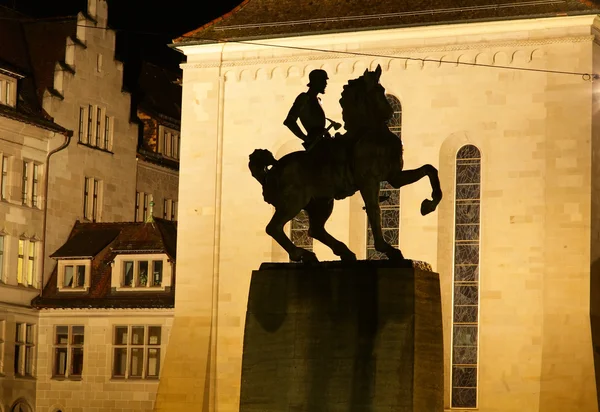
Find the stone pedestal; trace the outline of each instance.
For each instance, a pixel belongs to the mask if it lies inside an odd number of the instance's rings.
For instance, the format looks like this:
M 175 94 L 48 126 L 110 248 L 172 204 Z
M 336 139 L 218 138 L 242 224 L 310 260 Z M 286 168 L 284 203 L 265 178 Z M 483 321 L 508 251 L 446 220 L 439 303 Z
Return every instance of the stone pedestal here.
M 414 267 L 410 261 L 400 265 L 385 261 L 373 262 L 362 261 L 349 264 L 338 262 L 323 263 L 310 267 L 298 264 L 264 264 L 252 275 L 245 329 L 240 412 L 443 412 L 443 341 L 439 279 L 436 273 Z

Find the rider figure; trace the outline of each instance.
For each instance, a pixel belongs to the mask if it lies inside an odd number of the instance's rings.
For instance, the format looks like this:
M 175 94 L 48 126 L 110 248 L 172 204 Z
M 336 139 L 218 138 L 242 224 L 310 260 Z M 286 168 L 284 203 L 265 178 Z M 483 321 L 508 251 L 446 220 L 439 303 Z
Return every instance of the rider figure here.
M 323 70 L 317 69 L 310 72 L 309 77 L 308 91 L 302 93 L 297 97 L 283 124 L 288 127 L 295 135 L 304 141 L 303 145 L 307 150 L 322 137 L 331 137 L 325 127 L 326 123 L 326 119 L 318 94 L 324 94 L 328 78 L 327 73 Z M 297 122 L 299 118 L 307 134 L 304 134 Z

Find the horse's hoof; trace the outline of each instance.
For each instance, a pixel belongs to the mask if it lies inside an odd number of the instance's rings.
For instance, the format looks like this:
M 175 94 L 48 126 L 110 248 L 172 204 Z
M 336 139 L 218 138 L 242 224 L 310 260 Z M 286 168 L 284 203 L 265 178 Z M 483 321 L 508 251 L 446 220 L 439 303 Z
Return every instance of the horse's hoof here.
M 343 261 L 355 261 L 357 260 L 356 255 L 352 252 L 348 253 L 347 253 L 340 255 L 340 259 Z
M 301 259 L 302 263 L 312 264 L 314 263 L 318 263 L 319 261 L 315 253 L 309 251 L 305 251 L 302 255 Z
M 421 214 L 424 216 L 436 210 L 436 205 L 434 201 L 428 199 L 424 199 L 421 205 Z
M 395 248 L 387 252 L 385 252 L 386 255 L 390 261 L 401 261 L 405 260 L 405 259 L 401 251 Z

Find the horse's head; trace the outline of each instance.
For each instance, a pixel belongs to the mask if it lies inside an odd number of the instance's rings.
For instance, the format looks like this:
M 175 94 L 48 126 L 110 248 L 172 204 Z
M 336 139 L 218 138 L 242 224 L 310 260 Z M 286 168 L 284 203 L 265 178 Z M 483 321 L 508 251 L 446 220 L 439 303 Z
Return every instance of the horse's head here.
M 382 70 L 379 64 L 375 71 L 365 70 L 362 76 L 355 80 L 351 80 L 344 88 L 340 102 L 343 110 L 343 115 L 347 130 L 356 126 L 361 127 L 378 125 L 386 122 L 393 116 L 393 109 L 386 97 L 384 88 L 379 82 Z

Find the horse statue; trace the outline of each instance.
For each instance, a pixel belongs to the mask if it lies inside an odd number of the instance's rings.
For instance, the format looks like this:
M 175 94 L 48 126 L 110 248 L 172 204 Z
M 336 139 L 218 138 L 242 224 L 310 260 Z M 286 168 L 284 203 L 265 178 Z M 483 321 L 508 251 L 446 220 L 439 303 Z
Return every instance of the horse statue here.
M 382 70 L 379 65 L 375 71 L 366 70 L 362 76 L 349 82 L 344 88 L 340 102 L 347 134 L 331 139 L 323 139 L 310 150 L 294 152 L 276 160 L 270 151 L 258 148 L 249 157 L 249 168 L 253 176 L 262 185 L 264 200 L 275 207 L 275 212 L 265 231 L 276 240 L 287 252 L 291 261 L 310 263 L 319 261 L 312 251 L 295 246 L 284 232 L 284 225 L 305 209 L 309 219 L 309 236 L 320 241 L 332 249 L 333 253 L 343 260 L 356 260 L 356 255 L 343 243 L 327 232 L 325 225 L 333 210 L 334 199 L 342 199 L 360 191 L 373 233 L 375 249 L 384 254 L 391 260 L 404 260 L 402 252 L 386 242 L 382 233 L 379 200 L 380 182 L 387 181 L 392 187 L 397 188 L 414 183 L 427 175 L 432 187 L 432 199 L 424 199 L 421 205 L 421 214 L 425 215 L 434 211 L 442 198 L 442 194 L 437 169 L 428 163 L 414 170 L 403 170 L 403 147 L 400 138 L 389 130 L 387 123 L 393 114 L 393 109 L 385 96 L 385 89 L 379 82 Z

